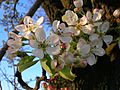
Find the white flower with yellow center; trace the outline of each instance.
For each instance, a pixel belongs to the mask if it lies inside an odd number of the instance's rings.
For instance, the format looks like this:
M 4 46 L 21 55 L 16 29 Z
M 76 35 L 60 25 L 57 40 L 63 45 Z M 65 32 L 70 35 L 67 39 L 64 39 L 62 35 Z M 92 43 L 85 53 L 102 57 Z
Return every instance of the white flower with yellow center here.
M 56 55 L 60 53 L 60 47 L 58 43 L 59 42 L 59 38 L 58 35 L 54 34 L 50 34 L 50 35 L 46 40 L 46 35 L 44 30 L 43 27 L 38 27 L 35 32 L 34 37 L 33 39 L 30 39 L 30 46 L 36 49 L 33 50 L 33 55 L 39 57 L 40 59 L 44 58 L 44 56 L 45 52 L 46 52 L 51 55 Z
M 78 20 L 78 18 L 77 14 L 70 10 L 68 10 L 64 13 L 66 14 L 62 16 L 62 21 L 67 23 L 69 25 L 76 25 Z
M 25 16 L 24 21 L 23 19 L 23 24 L 17 25 L 15 28 L 16 30 L 20 32 L 22 36 L 28 39 L 29 39 L 31 32 L 35 32 L 36 28 L 38 27 L 43 23 L 44 19 L 45 18 L 41 17 L 37 20 L 35 24 L 33 22 L 32 18 L 28 16 Z

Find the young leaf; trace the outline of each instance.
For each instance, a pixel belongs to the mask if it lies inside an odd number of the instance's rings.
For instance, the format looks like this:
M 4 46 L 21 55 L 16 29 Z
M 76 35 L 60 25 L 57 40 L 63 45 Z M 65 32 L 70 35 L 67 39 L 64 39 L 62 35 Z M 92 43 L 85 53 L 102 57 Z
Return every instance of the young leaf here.
M 58 72 L 60 75 L 61 76 L 64 78 L 69 80 L 72 81 L 74 80 L 76 76 L 74 75 L 76 74 L 73 74 L 70 68 L 65 66 L 62 70 Z
M 51 61 L 52 61 L 49 55 L 45 55 L 45 58 L 41 60 L 40 61 L 43 68 L 45 70 L 51 75 L 49 76 L 53 76 L 55 73 L 55 69 L 54 71 L 51 67 Z
M 23 72 L 23 71 L 37 63 L 39 60 L 34 61 L 32 60 L 36 57 L 32 56 L 26 56 L 22 58 L 18 64 L 18 68 L 19 72 Z

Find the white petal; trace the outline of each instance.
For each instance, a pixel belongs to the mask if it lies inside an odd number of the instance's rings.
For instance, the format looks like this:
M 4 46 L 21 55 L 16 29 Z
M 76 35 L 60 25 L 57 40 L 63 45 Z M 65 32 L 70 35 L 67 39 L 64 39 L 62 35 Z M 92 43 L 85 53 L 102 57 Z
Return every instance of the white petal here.
M 94 14 L 93 17 L 93 22 L 100 20 L 102 16 L 100 12 L 99 14 L 98 12 Z
M 80 19 L 80 24 L 83 25 L 87 24 L 88 21 L 85 15 L 81 18 Z
M 74 3 L 75 7 L 79 8 L 83 6 L 83 0 L 76 0 L 72 3 Z
M 105 35 L 104 37 L 103 35 L 103 39 L 104 41 L 107 45 L 111 43 L 113 39 L 113 36 L 109 35 Z
M 52 45 L 57 44 L 59 41 L 59 36 L 56 34 L 52 33 L 51 35 L 50 33 L 50 37 L 49 35 L 46 41 L 48 43 L 46 44 Z
M 29 16 L 25 16 L 23 22 L 25 25 L 30 24 L 34 23 L 33 22 L 32 18 Z
M 24 32 L 28 30 L 27 29 L 25 25 L 21 24 L 22 25 L 17 25 L 15 28 L 16 30 L 20 32 Z
M 82 27 L 82 31 L 86 34 L 89 34 L 87 35 L 94 33 L 95 31 L 92 24 L 87 24 L 89 25 L 86 25 Z
M 109 23 L 110 22 L 107 21 L 103 22 L 103 23 L 100 28 L 100 29 L 102 33 L 106 33 L 109 28 Z
M 94 48 L 93 51 L 94 54 L 99 56 L 103 56 L 105 54 L 105 50 L 102 48 Z
M 61 28 L 59 29 L 64 30 L 66 26 L 65 27 L 65 23 L 61 23 L 60 25 L 58 21 L 58 25 L 59 25 L 58 28 Z
M 90 52 L 90 45 L 88 44 L 84 44 L 80 49 L 80 53 L 83 57 L 84 56 Z
M 100 39 L 99 39 L 95 42 L 92 43 L 95 44 L 96 48 L 102 48 L 103 44 L 103 41 Z
M 54 33 L 55 32 L 56 32 L 60 23 L 60 21 L 56 20 L 55 20 L 52 25 Z
M 15 42 L 13 39 L 9 39 L 7 42 L 8 47 L 9 46 L 12 46 Z
M 41 42 L 45 41 L 46 37 L 45 31 L 44 31 L 43 27 L 38 27 L 35 32 L 36 39 L 40 42 Z
M 87 11 L 86 16 L 86 18 L 90 21 L 92 18 L 92 13 L 89 11 Z
M 90 56 L 86 58 L 88 64 L 91 66 L 95 64 L 96 64 L 97 61 L 94 55 L 92 53 Z
M 46 52 L 51 55 L 56 55 L 60 53 L 60 46 L 58 45 L 55 47 L 48 47 L 46 48 Z
M 66 14 L 62 16 L 62 20 L 68 24 L 69 25 L 76 25 L 77 21 L 78 21 L 78 17 L 77 14 L 70 10 L 68 10 L 64 13 Z
M 27 39 L 29 39 L 31 34 L 31 31 L 26 31 L 26 32 L 21 34 L 21 36 Z
M 45 58 L 44 57 L 44 54 L 42 49 L 36 49 L 32 51 L 33 55 L 40 58 L 41 59 Z
M 43 22 L 44 21 L 44 17 L 40 17 L 36 22 L 35 24 L 37 25 L 41 25 Z
M 36 40 L 29 40 L 29 42 L 30 46 L 34 48 L 38 48 L 39 44 Z
M 89 40 L 92 42 L 96 41 L 97 39 L 98 41 L 99 35 L 97 34 L 93 34 L 89 36 Z
M 16 40 L 21 40 L 21 36 L 18 35 L 12 32 L 9 32 L 9 37 L 10 37 Z
M 81 38 L 77 44 L 77 50 L 80 50 L 81 47 L 86 44 L 86 41 L 85 40 Z
M 118 17 L 120 16 L 120 9 L 116 9 L 113 13 L 113 16 L 117 18 Z
M 61 36 L 60 39 L 63 43 L 70 43 L 72 41 L 72 37 L 68 36 Z

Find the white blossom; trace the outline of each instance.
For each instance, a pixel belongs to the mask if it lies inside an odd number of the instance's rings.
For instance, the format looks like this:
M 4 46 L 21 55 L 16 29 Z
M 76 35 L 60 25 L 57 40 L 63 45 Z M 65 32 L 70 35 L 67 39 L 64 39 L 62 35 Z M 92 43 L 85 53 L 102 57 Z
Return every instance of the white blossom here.
M 64 13 L 66 14 L 62 16 L 62 20 L 65 22 L 69 25 L 76 25 L 78 20 L 78 18 L 77 14 L 70 10 L 68 10 Z

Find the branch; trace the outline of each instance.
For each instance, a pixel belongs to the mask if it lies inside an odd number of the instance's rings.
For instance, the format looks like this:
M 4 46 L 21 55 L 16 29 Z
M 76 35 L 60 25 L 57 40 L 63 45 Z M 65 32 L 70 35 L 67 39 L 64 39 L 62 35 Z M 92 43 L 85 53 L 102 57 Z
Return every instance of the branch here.
M 25 89 L 28 90 L 32 90 L 34 89 L 30 87 L 23 81 L 20 71 L 19 73 L 18 69 L 15 75 L 18 79 L 19 84 Z
M 42 3 L 42 0 L 36 0 L 35 2 L 28 12 L 25 16 L 31 16 L 32 17 L 35 13 Z M 6 42 L 4 45 L 0 50 L 0 61 L 1 61 L 6 52 L 6 51 L 8 48 L 8 46 Z M 22 20 L 18 23 L 20 24 L 24 21 Z M 15 32 L 17 35 L 18 33 L 18 31 L 12 31 Z
M 36 83 L 34 88 L 32 88 L 29 86 L 28 85 L 28 84 L 23 81 L 21 73 L 17 70 L 16 74 L 15 75 L 18 79 L 19 84 L 23 87 L 22 88 L 26 89 L 27 90 L 38 90 L 40 87 L 40 83 L 41 81 L 46 79 L 46 76 L 38 77 L 36 77 Z
M 36 77 L 36 84 L 33 90 L 38 90 L 40 87 L 40 82 L 46 78 L 43 76 L 41 77 Z

